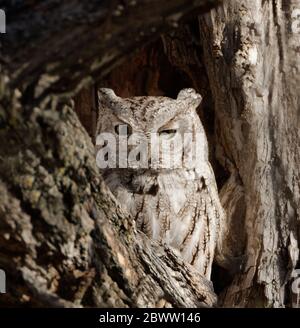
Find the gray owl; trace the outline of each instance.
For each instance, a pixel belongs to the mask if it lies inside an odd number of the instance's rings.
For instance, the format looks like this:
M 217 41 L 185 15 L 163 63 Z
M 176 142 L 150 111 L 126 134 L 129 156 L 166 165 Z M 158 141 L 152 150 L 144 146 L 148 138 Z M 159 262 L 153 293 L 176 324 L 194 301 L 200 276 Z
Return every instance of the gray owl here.
M 177 250 L 185 261 L 194 266 L 202 274 L 210 280 L 211 271 L 216 245 L 219 237 L 220 223 L 224 215 L 219 199 L 214 174 L 208 159 L 208 142 L 202 125 L 196 110 L 201 101 L 201 96 L 192 89 L 184 89 L 178 94 L 177 99 L 150 96 L 127 98 L 118 97 L 112 89 L 100 89 L 98 93 L 99 97 L 99 116 L 96 135 L 96 153 L 103 155 L 104 160 L 111 161 L 112 165 L 100 166 L 105 182 L 119 202 L 134 218 L 138 229 L 142 230 L 148 236 Z M 110 136 L 115 142 L 104 141 L 101 135 Z M 127 137 L 128 143 L 124 149 L 118 148 Z

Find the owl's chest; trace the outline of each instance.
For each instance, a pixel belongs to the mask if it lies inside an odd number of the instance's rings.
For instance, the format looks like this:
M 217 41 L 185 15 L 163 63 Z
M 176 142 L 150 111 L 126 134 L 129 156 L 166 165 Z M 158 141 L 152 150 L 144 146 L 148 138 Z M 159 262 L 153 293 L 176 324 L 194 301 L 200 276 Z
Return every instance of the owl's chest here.
M 174 172 L 174 173 L 159 175 L 155 177 L 140 177 L 131 180 L 131 184 L 126 185 L 122 184 L 110 186 L 115 196 L 126 210 L 135 218 L 138 228 L 146 233 L 150 237 L 159 240 L 168 242 L 168 240 L 173 239 L 177 234 L 182 235 L 188 230 L 196 207 L 197 181 L 183 176 L 184 172 Z

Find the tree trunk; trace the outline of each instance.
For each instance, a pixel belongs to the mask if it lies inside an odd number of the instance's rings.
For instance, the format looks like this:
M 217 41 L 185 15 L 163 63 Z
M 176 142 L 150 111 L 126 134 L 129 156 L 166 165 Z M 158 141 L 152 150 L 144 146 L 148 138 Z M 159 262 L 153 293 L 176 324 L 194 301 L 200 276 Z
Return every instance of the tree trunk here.
M 225 226 L 224 237 L 223 255 L 228 258 L 243 254 L 240 270 L 222 296 L 222 305 L 227 306 L 264 306 L 271 307 L 292 306 L 293 291 L 290 285 L 299 263 L 300 213 L 300 142 L 300 105 L 299 98 L 300 86 L 299 28 L 295 28 L 296 12 L 300 7 L 299 1 L 255 1 L 226 1 L 222 6 L 199 18 L 200 25 L 201 43 L 204 50 L 204 60 L 215 105 L 217 155 L 219 160 L 230 172 L 231 176 L 221 193 L 228 220 Z M 241 232 L 246 234 L 246 243 L 241 243 Z M 246 214 L 244 219 L 242 209 L 245 204 Z
M 117 1 L 105 1 L 101 6 L 97 0 L 87 4 L 77 1 L 59 3 L 51 0 L 20 3 L 19 7 L 10 3 L 5 6 L 9 20 L 1 54 L 2 73 L 0 79 L 0 133 L 2 142 L 0 148 L 1 195 L 0 204 L 0 267 L 7 273 L 7 294 L 1 295 L 0 304 L 8 306 L 58 306 L 183 307 L 212 306 L 217 301 L 211 283 L 197 273 L 191 266 L 187 265 L 168 248 L 157 244 L 135 229 L 133 220 L 123 211 L 103 184 L 95 161 L 94 146 L 74 111 L 74 101 L 66 100 L 95 77 L 100 78 L 139 45 L 158 35 L 162 31 L 177 24 L 192 12 L 199 13 L 217 2 L 208 0 L 188 1 L 148 1 L 132 2 L 124 7 Z

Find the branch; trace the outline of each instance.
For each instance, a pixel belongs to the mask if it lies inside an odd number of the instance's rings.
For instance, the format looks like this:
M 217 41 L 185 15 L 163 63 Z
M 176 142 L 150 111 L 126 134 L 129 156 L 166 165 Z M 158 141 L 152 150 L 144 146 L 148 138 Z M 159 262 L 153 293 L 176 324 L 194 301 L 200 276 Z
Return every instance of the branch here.
M 7 11 L 8 22 L 7 31 L 3 38 L 3 48 L 1 52 L 0 59 L 10 76 L 11 86 L 20 88 L 23 94 L 23 102 L 29 103 L 34 99 L 39 103 L 48 95 L 58 94 L 63 97 L 68 97 L 85 84 L 95 79 L 100 79 L 137 48 L 158 37 L 165 30 L 176 27 L 180 23 L 192 15 L 197 15 L 206 11 L 220 0 L 169 0 L 163 1 L 155 0 L 125 1 L 107 1 L 100 2 L 96 0 L 92 0 L 87 3 L 76 0 L 60 2 L 51 0 L 41 1 L 35 0 L 27 4 L 22 2 L 17 6 L 10 1 L 3 1 L 2 7 Z

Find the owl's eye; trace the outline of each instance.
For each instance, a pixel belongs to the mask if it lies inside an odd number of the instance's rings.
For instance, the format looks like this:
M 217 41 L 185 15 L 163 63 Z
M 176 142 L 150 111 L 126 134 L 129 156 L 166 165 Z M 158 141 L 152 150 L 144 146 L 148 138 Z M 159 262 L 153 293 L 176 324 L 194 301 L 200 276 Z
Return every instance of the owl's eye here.
M 170 139 L 174 137 L 177 131 L 176 129 L 167 129 L 163 130 L 159 132 L 159 136 L 163 137 L 164 138 Z
M 132 129 L 129 125 L 122 123 L 124 124 L 119 124 L 115 125 L 114 129 L 116 134 L 122 136 L 130 136 L 132 133 Z

